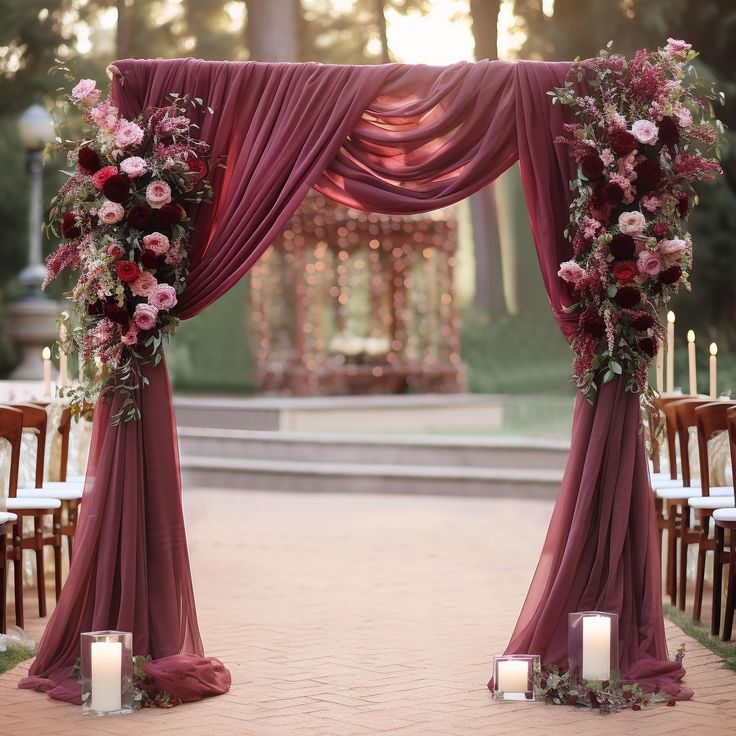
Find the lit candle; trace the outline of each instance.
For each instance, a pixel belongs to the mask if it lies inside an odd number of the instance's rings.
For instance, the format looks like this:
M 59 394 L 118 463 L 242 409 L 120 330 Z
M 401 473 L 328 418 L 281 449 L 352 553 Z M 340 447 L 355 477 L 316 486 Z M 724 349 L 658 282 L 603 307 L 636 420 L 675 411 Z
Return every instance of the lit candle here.
M 67 330 L 65 322 L 61 322 L 59 328 L 60 355 L 59 374 L 59 386 L 62 387 L 67 386 L 68 382 L 68 357 L 66 352 Z M 69 316 L 67 312 L 62 312 L 61 315 L 65 321 Z
M 49 347 L 45 347 L 42 351 L 42 355 L 44 371 L 44 396 L 50 399 L 51 395 L 51 352 Z
M 584 680 L 609 680 L 611 672 L 611 621 L 607 616 L 587 616 L 583 618 L 582 667 L 581 675 Z
M 713 341 L 710 345 L 709 351 L 710 353 L 710 398 L 715 399 L 717 398 L 717 345 Z
M 695 347 L 695 334 L 693 330 L 689 330 L 687 334 L 688 348 L 689 378 L 689 392 L 692 396 L 697 394 L 696 356 Z
M 98 712 L 115 712 L 121 710 L 122 670 L 122 642 L 91 642 L 91 709 Z
M 674 334 L 675 316 L 674 312 L 670 311 L 667 314 L 667 389 L 668 393 L 674 393 Z
M 529 688 L 529 662 L 525 660 L 500 660 L 498 663 L 498 681 L 496 685 L 497 690 L 504 693 L 526 693 Z

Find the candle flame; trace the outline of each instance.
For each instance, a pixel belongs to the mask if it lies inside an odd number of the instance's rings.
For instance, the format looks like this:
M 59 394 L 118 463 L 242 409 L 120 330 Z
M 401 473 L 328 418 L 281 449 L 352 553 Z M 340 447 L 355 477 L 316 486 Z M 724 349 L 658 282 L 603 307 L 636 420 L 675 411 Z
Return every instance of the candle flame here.
M 711 356 L 716 356 L 718 351 L 717 344 L 714 342 L 710 344 L 709 351 Z
M 689 330 L 687 333 L 687 339 L 688 343 L 694 343 L 695 341 L 695 334 L 693 330 Z
M 42 358 L 44 361 L 52 359 L 51 358 L 51 351 L 49 347 L 45 347 L 42 351 Z
M 674 324 L 676 320 L 676 319 L 675 315 L 673 311 L 668 311 L 667 316 L 667 321 L 672 324 Z

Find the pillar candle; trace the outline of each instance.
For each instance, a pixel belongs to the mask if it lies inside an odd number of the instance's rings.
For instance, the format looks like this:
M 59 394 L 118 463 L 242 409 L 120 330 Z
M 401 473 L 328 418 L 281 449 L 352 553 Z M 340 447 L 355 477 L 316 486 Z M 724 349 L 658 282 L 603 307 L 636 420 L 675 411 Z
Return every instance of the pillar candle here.
M 611 622 L 609 618 L 604 616 L 587 616 L 583 618 L 582 655 L 582 678 L 586 680 L 609 680 L 611 672 Z
M 121 710 L 122 642 L 91 642 L 91 709 L 98 712 L 115 712 Z
M 498 680 L 496 687 L 498 691 L 506 693 L 524 693 L 528 691 L 529 687 L 529 662 L 525 660 L 500 660 L 498 663 Z
M 51 353 L 50 348 L 46 347 L 42 350 L 42 354 L 44 373 L 44 395 L 47 399 L 51 397 Z
M 709 351 L 710 353 L 710 398 L 715 399 L 717 398 L 717 347 L 716 343 L 711 343 Z
M 687 334 L 688 348 L 689 381 L 689 392 L 692 396 L 697 394 L 696 354 L 695 347 L 695 334 L 693 330 L 689 330 Z
M 674 393 L 674 334 L 675 316 L 674 312 L 670 311 L 667 314 L 667 369 L 666 374 L 667 384 L 667 393 Z

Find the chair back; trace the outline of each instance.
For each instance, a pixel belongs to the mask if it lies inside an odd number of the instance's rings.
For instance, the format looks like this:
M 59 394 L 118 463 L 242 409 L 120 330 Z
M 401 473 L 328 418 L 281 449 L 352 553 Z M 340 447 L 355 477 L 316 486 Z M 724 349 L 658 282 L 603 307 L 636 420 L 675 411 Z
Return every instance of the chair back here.
M 11 407 L 0 405 L 0 436 L 9 442 L 11 449 L 11 459 L 9 476 L 8 495 L 11 498 L 16 498 L 20 460 L 20 453 L 22 441 L 23 421 L 23 416 L 21 411 Z
M 698 444 L 698 451 L 700 468 L 701 486 L 702 496 L 708 496 L 710 487 L 710 467 L 708 447 L 708 443 L 715 433 L 727 430 L 727 413 L 729 409 L 736 406 L 736 402 L 726 401 L 717 401 L 699 406 L 695 410 Z
M 732 470 L 732 478 L 734 489 L 734 500 L 736 505 L 736 406 L 727 410 L 727 424 L 728 430 L 730 451 Z
M 679 443 L 679 450 L 683 487 L 691 487 L 691 477 L 689 455 L 689 428 L 697 426 L 695 411 L 698 407 L 712 402 L 711 398 L 687 398 L 669 405 L 674 411 L 676 432 Z
M 17 409 L 22 413 L 23 423 L 23 429 L 30 430 L 36 435 L 37 444 L 35 478 L 35 485 L 37 489 L 43 487 L 44 473 L 44 465 L 48 416 L 46 410 L 35 404 L 20 403 L 11 405 L 13 408 Z
M 654 403 L 657 410 L 655 423 L 659 423 L 660 413 L 664 414 L 665 420 L 665 438 L 667 446 L 668 458 L 670 470 L 670 476 L 674 481 L 677 477 L 676 446 L 675 442 L 676 430 L 676 421 L 673 409 L 667 410 L 666 407 L 676 402 L 683 400 L 684 396 L 681 393 L 676 395 L 661 395 L 656 398 Z M 656 435 L 656 431 L 657 427 L 653 427 L 652 435 L 650 438 L 650 443 L 652 452 L 653 472 L 660 472 L 660 445 Z

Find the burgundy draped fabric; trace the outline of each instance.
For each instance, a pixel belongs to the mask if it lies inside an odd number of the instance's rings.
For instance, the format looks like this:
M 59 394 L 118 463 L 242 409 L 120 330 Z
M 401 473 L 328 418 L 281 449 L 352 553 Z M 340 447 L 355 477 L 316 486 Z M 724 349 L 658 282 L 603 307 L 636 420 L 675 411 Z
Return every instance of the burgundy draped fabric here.
M 568 216 L 570 165 L 566 151 L 553 143 L 563 124 L 562 109 L 551 106 L 547 91 L 563 82 L 569 63 L 482 62 L 444 67 L 389 65 L 373 67 L 214 62 L 187 60 L 121 60 L 112 96 L 128 118 L 166 102 L 170 92 L 204 98 L 214 114 L 193 113 L 219 167 L 211 167 L 216 200 L 193 211 L 192 270 L 178 309 L 182 318 L 192 317 L 232 287 L 270 246 L 312 185 L 337 202 L 384 213 L 418 213 L 450 204 L 478 191 L 519 159 L 538 254 L 551 307 L 565 335 L 574 331 L 575 317 L 564 312 L 568 299 L 556 274 L 559 262 L 571 256 L 563 231 Z M 155 657 L 149 672 L 163 687 L 181 683 L 187 700 L 228 689 L 229 675 L 219 662 L 204 660 L 197 627 L 181 510 L 178 461 L 170 391 L 165 364 L 145 370 L 151 384 L 140 393 L 142 421 L 110 427 L 108 406 L 95 416 L 95 440 L 72 570 L 24 686 L 48 690 L 53 697 L 79 697 L 67 678 L 78 654 L 78 632 L 94 628 L 126 628 L 135 631 L 135 652 Z M 627 676 L 672 687 L 684 670 L 668 661 L 664 638 L 653 508 L 639 432 L 638 400 L 617 380 L 603 388 L 596 406 L 578 401 L 570 460 L 540 564 L 508 651 L 542 653 L 544 662 L 566 664 L 566 612 L 597 607 L 621 614 L 622 662 Z

